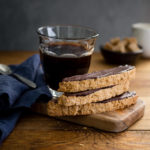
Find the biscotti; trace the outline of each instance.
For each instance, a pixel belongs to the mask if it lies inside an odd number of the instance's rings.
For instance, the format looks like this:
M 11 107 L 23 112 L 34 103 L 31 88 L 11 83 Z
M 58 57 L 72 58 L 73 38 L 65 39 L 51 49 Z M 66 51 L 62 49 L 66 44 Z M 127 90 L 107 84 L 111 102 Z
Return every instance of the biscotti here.
M 115 85 L 103 88 L 96 89 L 79 92 L 73 93 L 65 93 L 61 96 L 58 99 L 58 104 L 66 106 L 79 105 L 83 105 L 89 103 L 100 101 L 104 101 L 103 100 L 111 98 L 121 94 L 129 90 L 129 81 L 125 81 L 127 82 L 124 82 L 118 85 Z
M 51 100 L 46 103 L 40 103 L 40 102 L 33 105 L 33 110 L 35 110 L 37 112 L 49 115 L 50 116 L 69 116 L 82 115 L 86 115 L 100 113 L 104 112 L 113 111 L 119 109 L 123 109 L 130 106 L 130 105 L 135 104 L 138 97 L 135 92 L 126 92 L 122 94 L 122 95 L 114 97 L 103 101 L 91 103 L 83 105 L 65 106 L 59 105 L 57 100 Z
M 128 81 L 134 78 L 135 77 L 136 69 L 134 66 L 126 65 L 125 66 L 121 66 L 110 69 L 104 70 L 97 72 L 90 73 L 82 75 L 78 75 L 70 77 L 67 77 L 62 80 L 63 81 L 59 83 L 59 87 L 58 91 L 67 92 L 76 92 L 89 90 L 101 88 L 110 86 L 120 84 L 128 80 Z

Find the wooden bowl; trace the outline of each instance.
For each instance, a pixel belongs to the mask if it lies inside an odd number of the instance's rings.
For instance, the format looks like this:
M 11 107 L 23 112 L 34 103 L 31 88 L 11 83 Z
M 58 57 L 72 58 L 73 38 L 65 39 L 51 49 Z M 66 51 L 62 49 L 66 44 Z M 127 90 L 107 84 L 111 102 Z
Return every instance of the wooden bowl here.
M 141 56 L 143 52 L 142 48 L 139 46 L 141 49 L 137 51 L 133 52 L 128 52 L 124 53 L 111 51 L 111 50 L 106 49 L 105 50 L 103 46 L 100 46 L 100 51 L 104 58 L 108 63 L 115 64 L 134 64 L 138 61 Z

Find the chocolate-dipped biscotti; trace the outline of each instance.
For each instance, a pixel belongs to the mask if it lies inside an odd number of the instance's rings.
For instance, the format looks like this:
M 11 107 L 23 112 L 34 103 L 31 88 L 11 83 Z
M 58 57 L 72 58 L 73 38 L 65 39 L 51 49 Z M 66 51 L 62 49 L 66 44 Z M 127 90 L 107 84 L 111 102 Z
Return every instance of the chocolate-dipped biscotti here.
M 121 95 L 117 96 L 113 98 L 107 99 L 103 101 L 90 103 L 89 104 L 81 105 L 67 106 L 59 105 L 57 100 L 51 100 L 46 103 L 40 102 L 33 105 L 33 109 L 37 111 L 36 112 L 42 113 L 51 116 L 69 116 L 82 115 L 86 115 L 100 113 L 104 112 L 113 111 L 119 109 L 123 109 L 133 104 L 135 104 L 138 97 L 135 92 L 126 92 Z
M 114 85 L 120 84 L 125 81 L 133 79 L 135 76 L 135 74 L 136 70 L 134 66 L 126 65 L 124 66 L 120 66 L 115 68 L 104 70 L 97 72 L 90 73 L 82 75 L 78 75 L 70 77 L 67 77 L 62 80 L 63 81 L 59 83 L 59 87 L 58 91 L 67 92 L 77 92 L 100 88 L 107 87 Z
M 135 104 L 138 97 L 135 92 L 129 92 L 129 84 L 130 80 L 134 78 L 136 70 L 134 66 L 124 65 L 126 66 L 121 66 L 114 68 L 101 71 L 82 75 L 77 75 L 70 77 L 64 78 L 60 84 L 59 85 L 59 91 L 63 91 L 64 93 L 59 98 L 50 100 L 47 102 L 39 102 L 35 104 L 34 103 L 33 109 L 38 112 L 46 114 L 50 116 L 69 116 L 82 115 L 86 115 L 105 112 L 112 111 L 119 109 L 123 109 L 133 104 Z
M 58 99 L 58 104 L 66 106 L 78 105 L 82 105 L 93 102 L 102 101 L 106 99 L 108 99 L 114 97 L 123 93 L 129 90 L 129 81 L 125 81 L 127 82 L 122 82 L 121 84 L 109 86 L 110 87 L 106 87 L 95 89 L 84 91 L 72 93 L 65 93 L 61 96 Z

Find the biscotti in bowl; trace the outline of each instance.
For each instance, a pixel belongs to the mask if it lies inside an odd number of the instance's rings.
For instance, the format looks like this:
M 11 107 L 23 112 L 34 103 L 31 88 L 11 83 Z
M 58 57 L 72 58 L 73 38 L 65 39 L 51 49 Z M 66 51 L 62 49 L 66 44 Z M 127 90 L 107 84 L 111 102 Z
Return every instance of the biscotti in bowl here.
M 136 39 L 132 37 L 129 38 L 125 38 L 121 40 L 120 38 L 114 38 L 109 41 L 111 42 L 106 42 L 105 45 L 101 46 L 100 47 L 100 51 L 104 58 L 108 63 L 115 64 L 136 64 L 136 63 L 139 59 L 141 56 L 143 52 L 141 45 L 140 47 Z

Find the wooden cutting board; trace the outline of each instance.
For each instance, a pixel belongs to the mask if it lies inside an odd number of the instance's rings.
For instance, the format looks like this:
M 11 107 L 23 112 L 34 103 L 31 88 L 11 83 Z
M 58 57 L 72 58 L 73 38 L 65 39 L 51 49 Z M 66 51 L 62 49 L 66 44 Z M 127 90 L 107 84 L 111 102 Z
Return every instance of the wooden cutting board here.
M 101 130 L 113 132 L 120 132 L 125 130 L 142 117 L 144 114 L 145 105 L 143 101 L 139 99 L 138 99 L 136 104 L 129 107 L 125 109 L 121 110 L 114 111 L 112 112 L 108 112 L 97 114 L 82 116 L 73 116 L 59 117 L 55 117 L 55 118 L 71 122 L 86 126 L 93 127 Z M 38 113 L 42 113 L 43 112 L 39 111 L 40 109 L 39 108 Z M 33 108 L 33 111 L 35 111 L 37 110 Z
M 119 110 L 111 112 L 107 112 L 99 114 L 96 114 L 84 116 L 79 116 L 61 117 L 57 118 L 60 119 L 75 123 L 87 126 L 92 127 L 106 131 L 115 132 L 120 132 L 125 130 L 131 126 L 134 123 L 141 118 L 144 114 L 145 105 L 143 101 L 139 99 L 138 99 L 136 104 L 129 107 L 123 110 Z

